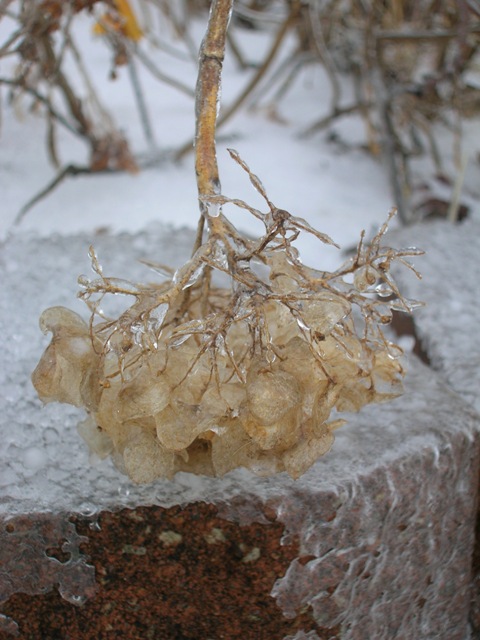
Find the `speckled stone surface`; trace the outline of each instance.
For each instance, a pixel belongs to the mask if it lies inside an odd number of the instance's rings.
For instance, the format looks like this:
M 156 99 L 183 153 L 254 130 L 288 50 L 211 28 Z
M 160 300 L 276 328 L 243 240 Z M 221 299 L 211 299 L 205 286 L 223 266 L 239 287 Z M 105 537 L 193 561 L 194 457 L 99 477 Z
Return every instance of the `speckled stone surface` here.
M 18 624 L 18 637 L 27 640 L 95 640 L 125 638 L 139 640 L 258 638 L 264 640 L 294 636 L 300 628 L 316 632 L 320 638 L 334 638 L 334 631 L 324 631 L 315 621 L 309 606 L 295 619 L 284 618 L 270 593 L 272 584 L 284 574 L 292 560 L 298 555 L 298 543 L 281 545 L 283 526 L 278 522 L 240 526 L 219 518 L 215 507 L 200 502 L 188 506 L 166 509 L 147 507 L 113 513 L 105 512 L 93 519 L 75 518 L 76 530 L 83 534 L 82 552 L 88 555 L 95 572 L 95 584 L 89 598 L 80 606 L 62 599 L 56 590 L 34 596 L 18 593 L 10 598 L 3 608 L 5 613 Z M 49 550 L 49 555 L 64 563 L 71 561 L 68 553 L 57 548 Z
M 467 638 L 479 462 L 478 414 L 431 370 L 411 357 L 404 396 L 387 405 L 367 408 L 338 431 L 334 448 L 295 483 L 283 473 L 273 478 L 258 478 L 242 469 L 217 480 L 180 474 L 171 482 L 162 480 L 147 487 L 134 487 L 108 462 L 92 464 L 75 428 L 80 413 L 70 407 L 50 406 L 42 411 L 27 377 L 44 344 L 34 325 L 42 306 L 69 303 L 75 289 L 75 277 L 65 275 L 85 271 L 80 258 L 89 241 L 78 236 L 68 239 L 18 240 L 1 256 L 7 277 L 0 309 L 0 338 L 7 366 L 0 374 L 2 410 L 0 414 L 0 517 L 0 594 L 3 628 L 19 626 L 20 638 L 79 639 L 125 637 L 196 638 L 264 638 L 364 640 L 463 640 Z M 143 236 L 99 238 L 101 254 L 128 265 L 125 256 L 130 248 L 153 260 L 173 246 L 175 233 L 159 229 Z M 87 526 L 96 511 L 100 530 Z M 36 254 L 38 272 L 25 262 Z M 12 308 L 23 322 L 11 322 Z M 43 292 L 38 288 L 46 277 L 49 284 Z

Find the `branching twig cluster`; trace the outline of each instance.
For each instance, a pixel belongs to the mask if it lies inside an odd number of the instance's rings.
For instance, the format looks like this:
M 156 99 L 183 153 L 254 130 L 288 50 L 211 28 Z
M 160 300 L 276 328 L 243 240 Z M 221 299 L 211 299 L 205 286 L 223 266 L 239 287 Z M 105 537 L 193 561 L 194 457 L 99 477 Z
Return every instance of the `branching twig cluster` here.
M 3 14 L 13 23 L 12 31 L 0 45 L 0 57 L 8 61 L 0 78 L 0 85 L 7 87 L 10 102 L 17 105 L 24 104 L 43 115 L 46 122 L 46 148 L 50 161 L 58 170 L 57 176 L 22 208 L 16 219 L 17 225 L 29 209 L 67 176 L 108 171 L 123 171 L 136 172 L 139 168 L 159 161 L 164 156 L 157 146 L 155 128 L 150 118 L 148 100 L 141 85 L 137 68 L 142 65 L 158 82 L 169 85 L 194 99 L 194 90 L 162 68 L 151 55 L 150 50 L 161 51 L 168 62 L 172 57 L 181 58 L 189 67 L 193 64 L 190 39 L 185 29 L 180 35 L 176 13 L 165 3 L 145 0 L 137 6 L 141 12 L 137 17 L 129 0 L 43 0 L 26 0 L 3 8 Z M 75 26 L 80 15 L 88 15 L 92 30 L 112 51 L 111 70 L 105 69 L 105 80 L 114 79 L 120 66 L 127 66 L 132 89 L 148 148 L 147 160 L 134 156 L 123 132 L 114 124 L 114 114 L 103 105 L 91 77 L 91 71 L 85 61 L 85 53 L 76 39 Z M 57 143 L 59 127 L 80 138 L 87 146 L 90 155 L 87 164 L 80 166 L 62 162 Z M 152 26 L 158 21 L 174 30 L 178 38 L 182 37 L 186 47 L 177 49 L 160 39 Z M 144 27 L 140 26 L 140 20 L 148 24 Z
M 198 358 L 209 353 L 214 361 L 218 343 L 226 344 L 227 335 L 238 322 L 247 325 L 251 343 L 246 351 L 248 361 L 257 353 L 267 353 L 272 362 L 276 357 L 264 308 L 274 304 L 281 310 L 281 315 L 300 328 L 316 356 L 321 353 L 321 344 L 327 335 L 336 335 L 334 326 L 345 317 L 353 321 L 352 308 L 357 306 L 364 323 L 362 339 L 369 350 L 388 345 L 381 331 L 381 325 L 390 323 L 392 309 L 411 313 L 420 303 L 403 298 L 390 273 L 391 264 L 397 260 L 418 274 L 406 258 L 421 255 L 422 251 L 415 249 L 396 250 L 382 247 L 381 242 L 395 209 L 369 245 L 365 245 L 363 236 L 354 257 L 333 273 L 319 271 L 303 265 L 294 244 L 300 233 L 311 233 L 322 243 L 337 246 L 328 236 L 316 230 L 304 220 L 276 207 L 269 199 L 262 184 L 234 150 L 230 150 L 231 155 L 247 172 L 252 183 L 266 201 L 269 211 L 265 214 L 241 200 L 214 194 L 205 198 L 206 206 L 219 208 L 229 202 L 247 211 L 265 224 L 265 234 L 254 240 L 246 238 L 220 212 L 215 217 L 215 222 L 206 240 L 187 263 L 174 273 L 165 266 L 150 264 L 154 269 L 168 276 L 161 285 L 147 287 L 105 276 L 92 248 L 92 267 L 98 278 L 92 281 L 83 277 L 80 283 L 83 290 L 79 296 L 88 303 L 92 313 L 90 325 L 96 338 L 102 338 L 104 355 L 114 350 L 120 363 L 114 375 L 120 375 L 139 362 L 137 353 L 131 360 L 130 347 L 141 346 L 146 354 L 157 347 L 160 339 L 173 346 L 198 334 L 207 334 L 211 337 L 202 343 Z M 135 297 L 138 301 L 117 319 L 105 320 L 98 310 L 106 294 L 121 294 Z M 225 274 L 231 281 L 229 292 L 213 287 L 210 269 Z M 244 379 L 245 359 L 242 355 L 242 363 L 232 358 L 235 375 Z M 191 289 L 189 305 L 183 305 L 183 291 Z M 354 278 L 353 285 L 346 284 L 352 274 Z M 349 331 L 359 331 L 351 324 Z M 325 313 L 329 306 L 333 313 Z
M 302 3 L 302 10 L 296 22 L 298 41 L 296 54 L 288 58 L 280 75 L 277 71 L 276 81 L 279 85 L 267 109 L 278 118 L 279 102 L 304 64 L 318 61 L 324 67 L 331 86 L 331 104 L 328 112 L 304 130 L 303 135 L 308 136 L 329 126 L 337 119 L 356 112 L 364 118 L 370 152 L 384 155 L 394 196 L 402 220 L 409 223 L 413 217 L 411 197 L 413 188 L 410 177 L 411 159 L 425 153 L 430 154 L 435 174 L 445 176 L 447 171 L 437 139 L 437 124 L 451 133 L 452 153 L 458 171 L 463 163 L 461 118 L 479 116 L 480 94 L 478 84 L 468 79 L 478 66 L 480 41 L 480 17 L 477 4 L 464 1 L 423 0 L 419 2 L 370 0 L 359 2 L 352 0 L 309 0 Z M 345 100 L 340 79 L 350 77 L 355 93 L 355 101 Z

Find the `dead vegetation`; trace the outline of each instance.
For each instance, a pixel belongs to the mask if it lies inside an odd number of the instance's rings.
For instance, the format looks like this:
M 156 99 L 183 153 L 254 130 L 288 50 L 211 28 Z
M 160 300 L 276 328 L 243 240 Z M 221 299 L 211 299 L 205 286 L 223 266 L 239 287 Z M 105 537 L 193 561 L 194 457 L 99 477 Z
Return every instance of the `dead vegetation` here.
M 468 163 L 479 160 L 466 154 L 463 142 L 463 122 L 469 118 L 478 118 L 480 110 L 479 57 L 480 31 L 480 6 L 477 0 L 294 0 L 236 0 L 233 9 L 234 19 L 228 33 L 228 47 L 247 78 L 230 104 L 224 105 L 217 128 L 246 106 L 259 108 L 282 123 L 293 118 L 281 105 L 302 70 L 312 65 L 323 69 L 330 84 L 329 96 L 319 96 L 319 117 L 311 123 L 293 122 L 304 137 L 326 130 L 332 131 L 342 118 L 359 115 L 365 123 L 365 150 L 384 161 L 394 200 L 404 223 L 414 222 L 440 198 L 434 187 L 435 177 L 450 187 L 451 196 L 445 207 L 448 217 L 454 221 L 465 207 L 461 201 L 462 183 Z M 46 146 L 51 161 L 59 170 L 58 176 L 19 213 L 17 223 L 31 206 L 57 186 L 66 176 L 99 171 L 134 171 L 173 157 L 178 160 L 192 150 L 190 139 L 173 151 L 160 148 L 157 129 L 149 114 L 148 94 L 142 88 L 137 68 L 143 67 L 158 80 L 193 98 L 194 90 L 170 71 L 171 61 L 181 59 L 189 66 L 196 61 L 196 50 L 190 30 L 192 20 L 204 14 L 209 2 L 149 0 L 70 0 L 64 3 L 57 0 L 1 2 L 0 13 L 12 20 L 14 27 L 0 47 L 0 57 L 16 61 L 14 72 L 0 77 L 14 104 L 30 99 L 30 108 L 43 112 L 47 125 Z M 120 67 L 127 67 L 148 151 L 134 156 L 127 139 L 114 123 L 114 108 L 102 104 L 92 84 L 80 45 L 76 42 L 74 26 L 79 15 L 90 16 L 91 27 L 111 51 L 111 68 L 105 70 L 105 77 L 115 77 Z M 61 159 L 56 140 L 59 127 L 66 128 L 89 146 L 90 162 L 79 167 Z M 242 50 L 242 29 L 270 31 L 270 42 L 263 60 L 249 60 Z M 430 158 L 432 179 L 420 191 L 411 174 L 415 159 L 424 156 Z M 80 82 L 72 82 L 65 61 L 72 61 Z M 439 143 L 439 132 L 442 138 L 451 140 L 447 152 L 454 162 L 445 161 L 446 150 Z M 281 59 L 287 40 L 295 42 L 293 52 Z
M 302 70 L 308 67 L 321 65 L 329 81 L 329 96 L 319 101 L 321 114 L 317 120 L 302 128 L 301 136 L 307 137 L 335 127 L 342 118 L 360 115 L 365 126 L 365 150 L 384 161 L 392 191 L 402 222 L 409 223 L 419 219 L 425 206 L 436 199 L 432 182 L 419 193 L 412 177 L 412 165 L 417 158 L 424 156 L 430 158 L 432 178 L 438 178 L 451 187 L 451 201 L 447 203 L 448 217 L 455 221 L 461 209 L 460 193 L 467 162 L 478 162 L 478 158 L 468 158 L 464 148 L 463 121 L 480 116 L 479 50 L 480 42 L 480 4 L 475 0 L 315 0 L 282 3 L 271 1 L 262 3 L 240 2 L 237 11 L 254 27 L 260 28 L 268 18 L 273 19 L 282 6 L 286 25 L 296 4 L 298 11 L 288 28 L 296 34 L 297 45 L 294 51 L 274 73 L 265 73 L 267 80 L 250 102 L 280 122 L 292 121 L 286 109 L 280 106 Z M 449 147 L 439 145 L 439 136 L 449 141 Z M 453 165 L 443 158 L 446 153 L 453 158 Z M 348 147 L 347 139 L 342 141 Z

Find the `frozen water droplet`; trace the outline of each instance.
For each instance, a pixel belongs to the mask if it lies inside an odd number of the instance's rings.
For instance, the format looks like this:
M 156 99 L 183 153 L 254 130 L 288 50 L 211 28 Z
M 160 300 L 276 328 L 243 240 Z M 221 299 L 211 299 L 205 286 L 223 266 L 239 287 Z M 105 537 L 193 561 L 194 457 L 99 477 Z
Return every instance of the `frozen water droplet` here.
M 405 300 L 396 300 L 390 304 L 391 309 L 398 311 L 405 312 L 412 312 L 417 309 L 426 306 L 423 302 L 415 300 L 403 299 Z
M 182 288 L 184 290 L 190 287 L 196 283 L 202 274 L 204 269 L 205 264 L 204 266 L 203 262 L 199 267 L 197 267 Z
M 177 348 L 183 344 L 186 340 L 191 337 L 191 334 L 186 333 L 188 334 L 183 334 L 176 338 L 170 341 L 169 343 L 172 348 Z
M 425 303 L 422 301 L 412 300 L 410 299 L 406 301 L 409 308 L 412 311 L 416 309 L 421 308 L 425 306 Z
M 288 253 L 286 255 L 286 261 L 290 264 L 294 266 L 298 265 L 302 265 L 302 261 L 301 259 L 299 250 L 295 247 L 291 246 L 290 245 Z
M 153 331 L 157 331 L 161 328 L 169 307 L 167 303 L 162 303 L 157 307 L 150 312 L 150 318 L 153 322 Z
M 267 349 L 266 354 L 266 359 L 269 364 L 273 364 L 276 360 L 277 358 L 273 350 L 271 349 Z
M 309 328 L 308 326 L 300 316 L 296 316 L 296 321 L 301 330 L 309 332 Z
M 193 270 L 193 272 L 189 274 L 192 267 L 192 259 L 187 262 L 183 266 L 176 270 L 173 276 L 173 282 L 176 284 L 183 282 L 182 288 L 185 289 L 193 285 L 199 278 L 202 272 L 203 272 L 204 264 L 201 264 Z
M 118 488 L 118 492 L 119 496 L 128 498 L 130 495 L 130 489 L 128 485 L 126 484 L 121 484 Z
M 225 340 L 223 336 L 224 335 L 218 334 L 216 337 L 215 342 L 215 346 L 219 355 L 225 356 L 227 352 L 225 346 Z
M 90 246 L 88 254 L 91 260 L 91 266 L 93 271 L 102 277 L 103 271 L 102 267 L 98 261 L 98 259 L 94 249 L 92 246 Z
M 89 524 L 89 529 L 93 531 L 101 531 L 101 527 L 98 521 L 96 519 Z
M 380 324 L 389 324 L 392 319 L 392 309 L 394 305 L 381 304 L 376 306 L 373 312 L 374 317 L 376 321 Z
M 97 511 L 96 507 L 91 503 L 86 502 L 81 504 L 79 508 L 79 512 L 82 516 L 89 517 L 93 516 Z
M 85 275 L 80 275 L 77 280 L 77 281 L 79 285 L 80 286 L 85 288 L 90 286 L 92 280 Z
M 146 260 L 140 260 L 141 263 L 147 266 L 152 270 L 162 276 L 169 278 L 171 278 L 173 271 L 170 267 Z
M 142 341 L 145 331 L 143 324 L 139 323 L 135 323 L 131 325 L 130 329 L 134 339 L 135 344 L 139 345 L 140 346 L 142 345 Z
M 374 285 L 377 279 L 375 273 L 372 269 L 367 266 L 364 266 L 357 270 L 354 275 L 354 286 L 358 291 L 363 292 L 367 291 L 370 287 Z
M 60 594 L 64 599 L 73 604 L 77 605 L 81 605 L 85 603 L 87 599 L 87 597 L 82 595 L 69 593 L 60 588 L 59 590 Z
M 127 280 L 116 278 L 109 278 L 109 284 L 123 290 L 124 293 L 134 295 L 138 294 L 139 290 L 137 286 Z
M 39 448 L 35 447 L 31 447 L 26 449 L 24 453 L 23 462 L 24 466 L 29 469 L 36 470 L 43 468 L 47 464 L 48 457 L 45 451 Z
M 381 297 L 387 297 L 393 294 L 393 292 L 391 288 L 387 283 L 383 282 L 381 283 L 375 287 L 375 292 Z
M 224 269 L 228 269 L 228 262 L 227 255 L 223 246 L 218 243 L 216 243 L 213 250 L 212 255 L 212 259 L 220 268 Z
M 210 217 L 218 217 L 220 214 L 220 205 L 217 203 L 208 202 L 207 205 L 207 212 Z

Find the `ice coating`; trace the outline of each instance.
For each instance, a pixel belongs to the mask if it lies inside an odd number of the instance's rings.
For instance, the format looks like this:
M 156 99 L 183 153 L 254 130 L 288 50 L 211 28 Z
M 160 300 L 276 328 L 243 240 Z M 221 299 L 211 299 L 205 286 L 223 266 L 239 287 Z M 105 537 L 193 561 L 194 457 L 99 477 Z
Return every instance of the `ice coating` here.
M 414 319 L 417 332 L 427 351 L 433 367 L 442 373 L 453 388 L 480 412 L 480 343 L 477 337 L 480 315 L 478 300 L 480 277 L 480 263 L 478 259 L 480 247 L 480 221 L 476 217 L 455 225 L 440 220 L 416 225 L 414 239 L 426 251 L 427 259 L 422 261 L 423 287 L 414 279 L 399 273 L 399 281 L 409 296 L 425 299 L 426 304 L 424 308 L 415 313 Z M 392 243 L 406 241 L 409 229 L 390 233 Z
M 45 592 L 58 585 L 60 595 L 73 604 L 80 605 L 96 593 L 94 568 L 87 563 L 79 548 L 80 544 L 88 539 L 78 535 L 73 524 L 62 514 L 51 515 L 45 514 L 36 518 L 34 526 L 28 517 L 19 516 L 9 519 L 6 525 L 0 528 L 0 539 L 2 566 L 0 573 L 0 604 L 18 591 L 29 594 L 35 594 Z M 54 552 L 61 553 L 64 557 L 62 562 L 56 560 Z M 2 621 L 0 621 L 0 631 L 2 628 Z M 49 553 L 44 552 L 49 548 Z

